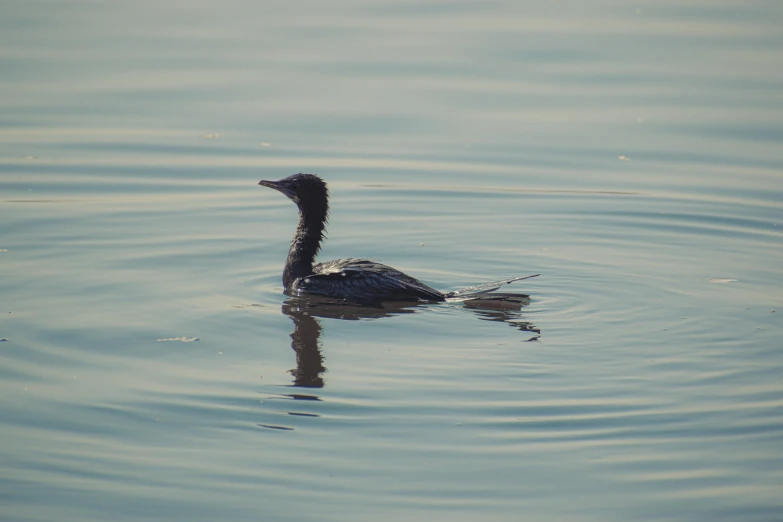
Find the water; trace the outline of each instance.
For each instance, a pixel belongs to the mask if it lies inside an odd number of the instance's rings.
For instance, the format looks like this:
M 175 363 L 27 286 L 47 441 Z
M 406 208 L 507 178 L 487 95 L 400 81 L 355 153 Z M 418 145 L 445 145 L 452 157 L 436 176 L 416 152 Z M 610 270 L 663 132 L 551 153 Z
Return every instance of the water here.
M 157 520 L 574 520 L 779 520 L 783 504 L 783 302 L 783 197 L 782 7 L 776 2 L 404 2 L 188 3 L 10 2 L 0 4 L 0 313 L 0 463 L 0 518 L 10 521 Z M 291 301 L 281 294 L 280 272 L 296 217 L 292 203 L 255 183 L 301 171 L 322 174 L 332 189 L 332 215 L 322 259 L 365 255 L 404 270 L 443 291 L 532 272 L 542 276 L 508 288 L 530 293 L 530 303 L 517 310 L 490 310 L 455 304 L 361 310 Z

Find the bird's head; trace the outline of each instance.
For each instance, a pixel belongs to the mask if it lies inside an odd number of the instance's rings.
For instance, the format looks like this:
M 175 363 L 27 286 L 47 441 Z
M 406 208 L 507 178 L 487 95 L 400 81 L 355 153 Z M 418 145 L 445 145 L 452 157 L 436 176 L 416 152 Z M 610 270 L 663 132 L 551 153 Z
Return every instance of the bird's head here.
M 328 210 L 328 191 L 326 183 L 319 177 L 314 174 L 299 173 L 276 181 L 262 180 L 257 184 L 274 189 L 282 193 L 298 205 L 303 212 L 307 211 Z

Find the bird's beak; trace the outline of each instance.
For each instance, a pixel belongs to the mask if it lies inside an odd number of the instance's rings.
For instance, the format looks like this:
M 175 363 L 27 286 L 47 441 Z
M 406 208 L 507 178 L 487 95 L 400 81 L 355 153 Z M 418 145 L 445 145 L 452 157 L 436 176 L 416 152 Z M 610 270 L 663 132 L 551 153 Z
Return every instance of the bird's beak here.
M 274 189 L 282 193 L 291 199 L 295 199 L 295 193 L 287 188 L 279 182 L 275 181 L 262 180 L 257 184 L 262 186 Z

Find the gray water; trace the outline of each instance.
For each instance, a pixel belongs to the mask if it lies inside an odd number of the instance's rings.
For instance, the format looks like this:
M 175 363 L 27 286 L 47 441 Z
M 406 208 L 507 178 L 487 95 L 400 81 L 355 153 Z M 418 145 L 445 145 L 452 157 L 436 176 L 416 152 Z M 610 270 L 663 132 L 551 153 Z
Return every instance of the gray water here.
M 775 1 L 329 2 L 46 2 L 17 0 L 0 3 L 0 519 L 7 521 L 165 520 L 362 521 L 368 520 L 777 521 L 783 510 L 783 4 Z M 358 256 L 384 261 L 444 291 L 516 275 L 543 274 L 506 288 L 531 295 L 522 308 L 490 309 L 455 303 L 361 309 L 290 299 L 282 294 L 280 273 L 296 220 L 295 205 L 256 182 L 302 171 L 319 173 L 333 193 L 329 237 L 319 259 Z

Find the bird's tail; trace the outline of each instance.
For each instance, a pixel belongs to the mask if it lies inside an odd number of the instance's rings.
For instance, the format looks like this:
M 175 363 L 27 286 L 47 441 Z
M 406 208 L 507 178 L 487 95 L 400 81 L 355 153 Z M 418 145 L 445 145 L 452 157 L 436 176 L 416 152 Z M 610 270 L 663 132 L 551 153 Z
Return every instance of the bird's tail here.
M 536 277 L 541 274 L 537 274 L 528 276 L 518 277 L 506 280 L 486 283 L 458 290 L 450 292 L 445 294 L 446 299 L 453 300 L 461 300 L 487 297 L 490 293 L 504 285 L 517 281 Z

